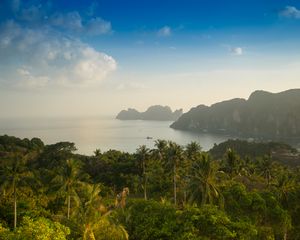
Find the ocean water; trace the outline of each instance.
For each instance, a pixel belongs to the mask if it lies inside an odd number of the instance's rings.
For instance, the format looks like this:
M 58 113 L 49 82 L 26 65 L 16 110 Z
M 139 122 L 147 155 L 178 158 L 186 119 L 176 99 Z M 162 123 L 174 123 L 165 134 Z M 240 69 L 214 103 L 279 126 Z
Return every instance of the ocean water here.
M 55 143 L 61 141 L 67 141 L 76 143 L 77 152 L 83 154 L 92 155 L 94 150 L 98 148 L 104 151 L 111 149 L 115 149 L 132 153 L 141 145 L 145 145 L 150 148 L 154 147 L 154 141 L 157 139 L 171 140 L 177 142 L 178 144 L 185 145 L 192 141 L 198 141 L 204 150 L 208 150 L 214 145 L 227 140 L 228 137 L 220 135 L 197 133 L 175 130 L 169 127 L 172 122 L 166 121 L 149 121 L 135 120 L 125 121 L 114 119 L 114 117 L 86 117 L 84 118 L 20 118 L 10 119 L 0 118 L 0 136 L 5 134 L 22 138 L 30 138 L 37 137 L 41 138 L 44 143 L 49 144 Z M 153 139 L 146 139 L 150 137 Z

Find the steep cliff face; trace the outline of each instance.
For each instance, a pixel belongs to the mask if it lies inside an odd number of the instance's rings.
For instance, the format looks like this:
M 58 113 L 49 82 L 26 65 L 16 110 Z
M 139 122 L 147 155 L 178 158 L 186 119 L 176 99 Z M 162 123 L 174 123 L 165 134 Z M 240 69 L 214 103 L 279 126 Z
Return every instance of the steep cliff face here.
M 290 138 L 300 137 L 300 89 L 294 89 L 274 94 L 263 91 L 256 91 L 251 94 L 248 100 L 242 99 L 234 99 L 214 104 L 209 107 L 202 105 L 192 109 L 188 112 L 184 114 L 175 122 L 170 126 L 175 129 L 188 130 L 218 133 L 232 134 L 251 137 L 267 137 Z
M 117 119 L 124 120 L 146 120 L 165 121 L 174 121 L 176 120 L 182 115 L 183 111 L 182 109 L 177 110 L 173 112 L 172 111 L 170 107 L 166 106 L 155 105 L 150 107 L 144 112 L 138 112 L 137 110 L 129 108 L 128 110 L 122 110 L 116 117 Z

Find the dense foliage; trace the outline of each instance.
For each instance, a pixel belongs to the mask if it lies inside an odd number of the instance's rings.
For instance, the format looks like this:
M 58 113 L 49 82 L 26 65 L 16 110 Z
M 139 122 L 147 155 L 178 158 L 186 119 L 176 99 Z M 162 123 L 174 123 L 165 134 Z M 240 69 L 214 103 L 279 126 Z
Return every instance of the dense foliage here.
M 215 146 L 211 153 L 202 151 L 199 145 L 193 142 L 184 147 L 172 142 L 157 139 L 153 150 L 141 145 L 134 154 L 112 150 L 102 153 L 98 148 L 93 156 L 76 155 L 74 143 L 65 142 L 45 146 L 39 138 L 22 139 L 6 136 L 0 136 L 0 239 L 6 240 L 17 239 L 75 239 L 120 240 L 127 239 L 134 240 L 185 239 L 189 240 L 210 239 L 252 239 L 256 240 L 281 239 L 300 239 L 300 168 L 281 163 L 275 160 L 269 152 L 279 151 L 280 143 L 266 146 L 258 144 L 254 145 L 241 141 Z M 288 149 L 297 154 L 296 150 L 283 146 Z

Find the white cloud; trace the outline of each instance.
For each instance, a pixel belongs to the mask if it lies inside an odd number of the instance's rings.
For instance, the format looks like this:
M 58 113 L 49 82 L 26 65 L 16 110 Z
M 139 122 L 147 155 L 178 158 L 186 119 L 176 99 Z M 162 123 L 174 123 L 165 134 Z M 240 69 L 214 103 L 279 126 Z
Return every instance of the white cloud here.
M 282 10 L 281 10 L 279 14 L 284 17 L 291 18 L 300 19 L 300 9 L 299 11 L 296 7 L 292 6 L 287 6 Z
M 230 52 L 232 55 L 239 56 L 243 55 L 243 49 L 240 47 L 233 47 L 235 48 L 230 48 Z
M 44 13 L 43 13 L 41 9 L 41 5 L 35 6 L 36 5 L 32 5 L 27 8 L 23 8 L 18 14 L 18 17 L 22 20 L 28 21 L 29 22 L 40 21 L 42 18 Z
M 86 21 L 83 20 L 80 14 L 76 11 L 67 13 L 64 14 L 60 13 L 56 13 L 51 16 L 49 20 L 50 25 L 55 26 L 60 28 L 78 33 L 80 33 L 92 35 L 100 35 L 110 33 L 112 32 L 112 27 L 110 22 L 98 17 L 92 18 Z
M 103 19 L 99 17 L 93 17 L 95 9 L 99 6 L 97 2 L 93 2 L 90 6 L 87 13 L 84 15 L 77 11 L 65 12 L 63 13 L 58 11 L 58 12 L 53 13 L 51 7 L 51 3 L 50 1 L 44 4 L 41 3 L 33 5 L 29 2 L 27 3 L 20 0 L 13 0 L 10 4 L 10 8 L 14 13 L 17 20 L 28 23 L 32 25 L 39 26 L 46 28 L 52 27 L 73 34 L 88 34 L 94 36 L 99 35 L 108 34 L 112 32 L 112 27 L 110 22 Z
M 42 23 L 45 18 L 47 18 L 48 11 L 51 9 L 51 5 L 52 5 L 51 1 L 47 1 L 43 3 L 42 1 L 34 1 L 14 0 L 5 0 L 3 1 L 4 9 L 10 10 L 13 15 L 14 18 L 20 21 L 24 21 L 28 23 Z
M 1 35 L 0 42 L 0 49 L 3 48 L 4 48 L 10 45 L 12 41 L 12 39 L 14 39 L 18 36 L 19 36 L 21 29 L 14 21 L 10 20 L 11 21 L 7 21 L 4 27 L 0 28 L 0 37 Z
M 172 35 L 172 31 L 170 27 L 169 26 L 165 26 L 160 29 L 159 30 L 157 34 L 159 35 L 157 36 L 164 37 L 168 37 Z
M 95 1 L 94 0 L 88 8 L 86 12 L 88 16 L 92 16 L 96 13 L 95 12 L 99 5 L 99 3 Z
M 92 83 L 96 82 L 100 79 L 104 79 L 110 71 L 112 71 L 116 69 L 116 62 L 112 57 L 102 53 L 95 51 L 93 48 L 89 47 L 83 47 L 80 49 L 80 53 L 81 57 L 72 68 L 73 68 L 75 74 L 74 78 L 75 76 L 80 82 L 82 81 Z
M 86 30 L 88 34 L 93 35 L 99 35 L 109 33 L 112 31 L 111 23 L 102 19 L 98 17 L 90 20 L 86 25 Z
M 110 73 L 116 69 L 117 64 L 114 58 L 96 50 L 90 46 L 77 39 L 67 38 L 61 34 L 50 29 L 36 29 L 22 28 L 13 21 L 10 21 L 0 28 L 0 48 L 1 52 L 0 57 L 0 64 L 3 70 L 0 71 L 7 77 L 1 77 L 6 81 L 5 85 L 24 87 L 28 87 L 65 86 L 88 86 L 100 83 Z
M 17 69 L 17 73 L 18 73 L 20 77 L 20 81 L 18 82 L 17 82 L 16 86 L 20 87 L 31 88 L 41 88 L 45 87 L 48 83 L 49 81 L 49 77 L 41 75 L 37 76 L 33 75 L 30 71 L 30 70 L 25 67 L 20 67 L 22 68 Z
M 50 24 L 54 26 L 60 27 L 66 29 L 76 31 L 80 31 L 82 28 L 82 19 L 79 13 L 75 11 L 74 12 L 70 12 L 65 14 L 60 13 L 56 13 L 51 16 L 49 20 Z
M 28 70 L 26 68 L 22 67 L 22 68 L 17 69 L 17 72 L 22 76 L 29 76 L 30 74 Z

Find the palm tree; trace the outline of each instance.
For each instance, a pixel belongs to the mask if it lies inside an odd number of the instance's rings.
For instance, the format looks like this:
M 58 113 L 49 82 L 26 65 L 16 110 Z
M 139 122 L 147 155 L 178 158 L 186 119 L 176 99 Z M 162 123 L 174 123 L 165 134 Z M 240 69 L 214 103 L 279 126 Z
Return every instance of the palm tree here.
M 1 184 L 4 189 L 9 188 L 12 192 L 13 196 L 14 208 L 14 229 L 16 229 L 17 225 L 17 192 L 19 185 L 28 173 L 26 166 L 26 162 L 28 155 L 23 155 L 19 153 L 18 154 L 14 154 L 11 159 L 10 157 L 8 160 L 8 164 L 4 166 L 1 170 Z
M 78 225 L 78 229 L 81 229 L 82 239 L 85 240 L 91 239 L 92 240 L 97 239 L 97 229 L 102 235 L 106 233 L 100 230 L 105 226 L 109 228 L 108 230 L 114 230 L 113 232 L 119 236 L 122 236 L 118 239 L 128 239 L 128 235 L 126 231 L 122 226 L 117 224 L 113 224 L 110 220 L 109 216 L 111 213 L 111 211 L 108 211 L 101 202 L 101 198 L 99 194 L 101 190 L 100 185 L 97 184 L 93 185 L 88 184 L 84 184 L 81 193 L 80 198 L 77 194 L 79 205 L 75 212 L 77 217 L 76 218 Z
M 239 165 L 240 161 L 238 156 L 235 152 L 235 151 L 230 148 L 229 148 L 226 153 L 226 160 L 225 158 L 226 164 L 226 170 L 228 173 L 231 179 L 237 174 L 239 174 Z
M 156 140 L 154 145 L 157 149 L 156 148 L 156 152 L 160 160 L 162 160 L 165 156 L 166 151 L 168 146 L 168 142 L 164 140 L 159 139 L 157 140 Z
M 79 162 L 73 159 L 67 159 L 66 162 L 65 166 L 61 167 L 58 172 L 58 174 L 53 180 L 53 181 L 59 188 L 59 192 L 66 194 L 67 208 L 67 219 L 71 218 L 70 217 L 71 205 L 71 198 L 75 199 L 74 200 L 78 199 L 76 190 L 81 183 L 80 178 L 80 171 Z
M 202 148 L 201 148 L 200 144 L 194 141 L 193 141 L 186 145 L 185 149 L 185 153 L 184 166 L 182 169 L 183 173 L 182 174 L 182 180 L 184 199 L 184 204 L 186 203 L 187 199 L 187 190 L 189 183 L 189 177 L 188 175 L 191 168 L 191 166 L 199 156 L 201 153 Z
M 153 149 L 151 149 L 151 159 L 156 160 L 159 165 L 160 165 L 164 172 L 164 170 L 167 170 L 163 166 L 166 160 L 168 148 L 168 142 L 165 140 L 157 139 L 154 144 L 155 148 Z
M 290 197 L 295 196 L 295 189 L 297 185 L 296 184 L 295 178 L 290 174 L 285 173 L 281 173 L 276 179 L 276 183 L 272 185 L 275 186 L 277 191 L 278 197 L 282 205 L 283 205 L 286 207 L 290 206 L 289 205 L 288 203 Z
M 272 176 L 271 171 L 272 173 L 273 163 L 270 155 L 265 155 L 259 162 L 259 164 L 258 169 L 260 173 L 265 179 L 267 182 L 267 184 L 269 187 Z
M 194 141 L 192 141 L 192 142 L 186 145 L 186 154 L 188 158 L 188 159 L 192 160 L 200 154 L 202 149 L 199 143 L 198 143 Z
M 150 155 L 150 149 L 149 149 L 144 145 L 143 145 L 139 147 L 136 152 L 137 158 L 142 169 L 143 185 L 144 195 L 144 199 L 147 200 L 147 177 L 146 168 L 147 162 L 149 159 Z
M 100 203 L 101 203 L 99 195 L 100 191 L 100 186 L 98 185 L 85 185 L 85 187 L 87 198 L 80 198 L 77 196 L 78 198 L 79 206 L 76 211 L 77 221 L 79 222 L 83 229 L 83 239 L 95 239 L 93 231 L 93 224 L 95 224 L 101 215 L 101 212 L 96 208 L 100 208 Z
M 168 193 L 168 187 L 165 186 L 170 184 L 169 174 L 169 170 L 166 166 L 167 160 L 168 142 L 165 140 L 157 139 L 154 144 L 154 148 L 150 150 L 150 157 L 148 167 L 148 180 L 151 181 L 151 186 L 154 190 L 155 192 L 159 192 L 162 196 Z
M 95 157 L 97 157 L 101 156 L 101 150 L 100 149 L 96 149 L 94 152 Z
M 51 197 L 50 195 L 47 195 L 47 193 L 51 192 L 51 185 L 51 180 L 52 180 L 55 173 L 54 171 L 48 169 L 40 168 L 38 169 L 32 169 L 31 172 L 31 176 L 26 179 L 26 185 L 29 185 L 34 193 L 36 197 L 37 203 L 38 204 L 43 207 L 46 207 L 48 202 L 50 201 Z
M 173 171 L 173 183 L 174 199 L 174 203 L 176 206 L 177 202 L 177 181 L 178 169 L 180 164 L 183 159 L 183 148 L 179 145 L 175 143 L 170 141 L 169 143 L 168 141 L 169 148 L 168 146 L 167 160 L 166 158 L 167 163 Z
M 212 204 L 216 200 L 220 198 L 220 192 L 217 187 L 216 178 L 217 169 L 210 157 L 207 153 L 202 153 L 200 157 L 196 159 L 196 160 L 192 165 L 190 176 L 190 181 L 189 188 L 191 191 L 191 201 L 196 201 L 200 199 L 201 205 L 208 204 Z

